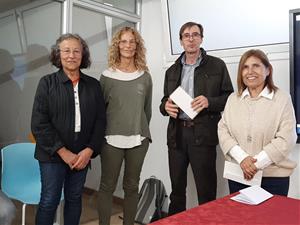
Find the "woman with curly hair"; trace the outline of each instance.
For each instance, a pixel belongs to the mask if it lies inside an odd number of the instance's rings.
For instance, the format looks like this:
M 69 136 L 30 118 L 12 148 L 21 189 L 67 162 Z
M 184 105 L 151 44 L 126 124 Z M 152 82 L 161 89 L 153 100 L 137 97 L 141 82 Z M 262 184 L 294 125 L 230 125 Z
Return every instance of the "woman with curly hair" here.
M 39 161 L 39 165 L 41 174 L 41 196 L 36 216 L 35 225 L 53 225 L 56 210 L 61 198 L 62 189 L 63 190 L 65 202 L 64 207 L 64 224 L 69 225 L 79 225 L 82 206 L 82 193 L 87 173 L 91 158 L 95 157 L 99 154 L 104 137 L 105 121 L 105 107 L 100 84 L 97 79 L 91 77 L 81 72 L 81 69 L 87 68 L 91 65 L 89 48 L 87 44 L 79 35 L 67 33 L 60 36 L 52 47 L 50 58 L 51 63 L 58 68 L 58 71 L 44 76 L 40 79 L 36 92 L 33 106 L 31 124 L 32 132 L 36 141 L 35 158 Z
M 99 225 L 110 225 L 110 221 L 113 193 L 115 190 L 123 160 L 125 163 L 123 182 L 124 196 L 124 225 L 133 225 L 137 207 L 138 199 L 138 190 L 141 170 L 143 163 L 151 138 L 149 128 L 149 123 L 151 118 L 152 90 L 152 80 L 147 68 L 145 57 L 145 49 L 143 40 L 139 33 L 133 28 L 129 27 L 124 27 L 114 35 L 109 50 L 109 68 L 103 72 L 100 81 L 105 101 L 106 108 L 107 124 L 105 136 L 106 142 L 102 150 L 101 157 L 101 182 L 99 192 L 99 204 L 98 208 L 99 214 Z

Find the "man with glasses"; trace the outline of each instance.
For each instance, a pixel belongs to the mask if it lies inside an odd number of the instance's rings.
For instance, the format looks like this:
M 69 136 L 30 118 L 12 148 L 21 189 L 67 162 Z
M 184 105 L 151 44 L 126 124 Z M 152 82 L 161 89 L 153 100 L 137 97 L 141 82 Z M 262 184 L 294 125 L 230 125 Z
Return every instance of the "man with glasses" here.
M 167 142 L 169 153 L 169 171 L 171 180 L 172 190 L 170 197 L 169 215 L 175 214 L 186 209 L 187 166 L 191 164 L 197 191 L 198 199 L 198 203 L 201 204 L 215 199 L 217 178 L 216 173 L 216 145 L 218 144 L 217 129 L 217 125 L 219 121 L 226 102 L 229 95 L 233 90 L 232 84 L 225 64 L 221 59 L 208 55 L 204 49 L 200 47 L 203 40 L 203 26 L 194 22 L 188 22 L 182 26 L 179 33 L 180 41 L 184 51 L 171 67 L 166 72 L 164 86 L 164 96 L 161 101 L 160 110 L 164 116 L 170 116 L 167 132 Z M 170 98 L 171 93 L 180 85 L 193 99 L 191 106 L 198 114 L 194 119 L 189 118 Z

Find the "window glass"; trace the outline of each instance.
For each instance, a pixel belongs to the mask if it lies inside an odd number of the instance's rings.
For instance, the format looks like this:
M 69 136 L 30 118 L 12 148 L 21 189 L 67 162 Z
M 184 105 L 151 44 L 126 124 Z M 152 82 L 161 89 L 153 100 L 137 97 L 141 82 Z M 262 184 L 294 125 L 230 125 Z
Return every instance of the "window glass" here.
M 58 69 L 50 65 L 49 58 L 50 48 L 61 32 L 61 19 L 62 5 L 58 2 L 49 1 L 48 3 L 44 1 L 42 3 L 35 1 L 1 13 L 0 16 L 0 102 L 6 104 L 0 104 L 0 124 L 4 129 L 0 129 L 0 147 L 17 142 L 28 141 L 28 136 L 31 132 L 30 125 L 33 101 L 37 85 L 41 77 Z
M 21 48 L 20 39 L 18 31 L 18 27 L 14 12 L 7 12 L 9 13 L 2 14 L 2 17 L 0 13 L 0 49 L 7 49 L 12 54 L 16 54 L 21 53 L 22 49 Z
M 55 41 L 61 33 L 61 25 L 62 21 L 61 10 L 61 3 L 53 2 L 26 10 L 22 13 L 24 24 L 25 33 L 28 45 L 33 44 L 42 44 L 49 49 L 53 45 Z
M 136 13 L 136 0 L 121 0 L 123 1 L 117 0 L 92 0 L 94 1 L 105 4 L 112 6 L 116 8 L 118 8 L 129 12 Z
M 93 76 L 98 79 L 102 71 L 107 68 L 107 58 L 108 50 L 112 35 L 121 27 L 125 26 L 129 26 L 134 27 L 135 25 L 134 23 L 123 20 L 113 17 L 102 14 L 97 12 L 74 6 L 73 11 L 73 28 L 72 26 L 73 33 L 77 33 L 86 40 L 89 46 L 90 51 L 91 55 L 92 65 L 89 70 L 88 74 Z M 86 26 L 87 23 L 90 26 Z

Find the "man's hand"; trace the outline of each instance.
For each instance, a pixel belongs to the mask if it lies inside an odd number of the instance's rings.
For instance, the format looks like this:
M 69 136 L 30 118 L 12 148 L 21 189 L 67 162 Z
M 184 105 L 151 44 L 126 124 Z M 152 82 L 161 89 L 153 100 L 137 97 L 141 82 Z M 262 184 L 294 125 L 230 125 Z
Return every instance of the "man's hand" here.
M 251 180 L 258 170 L 254 163 L 257 161 L 256 159 L 250 156 L 248 156 L 240 163 L 241 169 L 242 169 L 244 174 L 244 178 L 247 180 Z
M 78 159 L 78 155 L 73 153 L 69 150 L 64 147 L 62 148 L 57 151 L 58 154 L 66 164 L 68 164 L 71 169 L 73 169 L 74 162 L 75 163 Z
M 173 101 L 169 98 L 166 103 L 165 105 L 165 109 L 166 111 L 171 117 L 176 119 L 178 114 L 178 106 L 172 102 Z
M 79 152 L 77 156 L 78 156 L 77 161 L 73 164 L 72 169 L 74 168 L 78 170 L 84 169 L 88 164 L 90 161 L 90 159 L 93 153 L 92 149 L 91 149 L 87 147 L 88 148 L 86 148 Z
M 192 103 L 191 104 L 192 107 L 194 111 L 198 112 L 198 113 L 204 109 L 204 108 L 208 108 L 209 105 L 208 100 L 205 96 L 201 95 L 193 99 Z

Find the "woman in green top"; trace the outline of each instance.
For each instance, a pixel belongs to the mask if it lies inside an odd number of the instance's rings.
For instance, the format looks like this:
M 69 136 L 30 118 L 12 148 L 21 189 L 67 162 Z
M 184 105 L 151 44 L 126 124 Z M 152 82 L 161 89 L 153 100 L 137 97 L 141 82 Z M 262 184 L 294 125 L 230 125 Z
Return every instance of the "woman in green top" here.
M 123 160 L 125 161 L 125 165 L 123 181 L 124 197 L 124 225 L 133 225 L 137 207 L 138 199 L 138 190 L 141 170 L 143 163 L 151 138 L 149 129 L 149 125 L 151 117 L 152 91 L 152 80 L 146 64 L 144 41 L 138 32 L 134 29 L 130 27 L 124 27 L 115 34 L 109 49 L 109 68 L 104 71 L 100 79 L 106 106 L 107 126 L 105 135 L 106 141 L 101 154 L 101 182 L 99 192 L 99 204 L 98 208 L 100 225 L 109 225 L 112 205 L 112 197 L 115 190 Z

